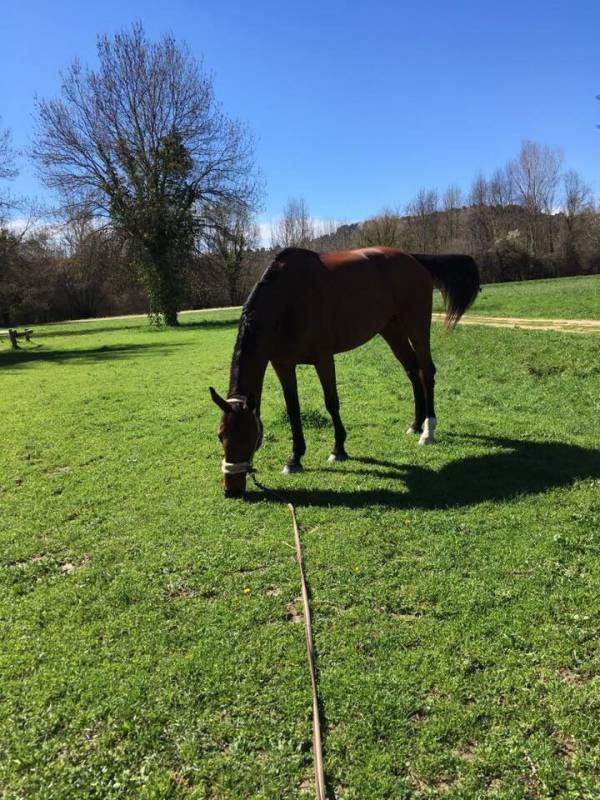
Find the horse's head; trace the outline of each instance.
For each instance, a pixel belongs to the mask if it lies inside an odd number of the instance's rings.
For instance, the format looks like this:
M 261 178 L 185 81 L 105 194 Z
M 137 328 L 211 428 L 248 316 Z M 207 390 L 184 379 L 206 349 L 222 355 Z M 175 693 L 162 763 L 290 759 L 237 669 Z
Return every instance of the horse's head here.
M 240 497 L 245 493 L 247 473 L 252 470 L 252 461 L 254 454 L 262 444 L 262 424 L 259 418 L 253 398 L 236 395 L 225 400 L 210 386 L 210 393 L 213 401 L 223 412 L 219 427 L 218 436 L 224 448 L 224 458 L 222 464 L 222 469 L 224 476 L 224 491 L 226 497 Z

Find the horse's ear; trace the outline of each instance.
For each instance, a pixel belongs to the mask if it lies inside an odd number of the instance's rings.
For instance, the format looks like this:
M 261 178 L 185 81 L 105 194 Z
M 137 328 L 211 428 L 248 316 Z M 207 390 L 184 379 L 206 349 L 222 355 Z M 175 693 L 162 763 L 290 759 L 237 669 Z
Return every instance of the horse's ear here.
M 250 410 L 250 411 L 254 412 L 256 405 L 255 399 L 251 394 L 245 401 L 244 405 L 246 409 Z
M 231 412 L 232 410 L 230 404 L 217 393 L 213 387 L 209 387 L 210 394 L 213 401 L 223 412 Z

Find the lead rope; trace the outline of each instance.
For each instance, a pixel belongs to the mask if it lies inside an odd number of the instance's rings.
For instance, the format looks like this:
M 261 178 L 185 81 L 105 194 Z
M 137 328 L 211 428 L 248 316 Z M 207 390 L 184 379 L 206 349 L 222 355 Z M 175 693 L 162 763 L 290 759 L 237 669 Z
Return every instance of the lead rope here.
M 312 733 L 316 791 L 316 800 L 327 800 L 326 792 L 319 707 L 318 689 L 312 629 L 312 620 L 301 545 L 300 533 L 294 504 L 281 495 L 262 484 L 256 477 L 253 470 L 250 474 L 256 486 L 264 492 L 273 496 L 286 504 L 291 514 L 294 533 L 296 559 L 299 567 L 301 583 L 301 593 L 303 604 L 303 614 L 307 653 L 311 681 L 313 729 Z

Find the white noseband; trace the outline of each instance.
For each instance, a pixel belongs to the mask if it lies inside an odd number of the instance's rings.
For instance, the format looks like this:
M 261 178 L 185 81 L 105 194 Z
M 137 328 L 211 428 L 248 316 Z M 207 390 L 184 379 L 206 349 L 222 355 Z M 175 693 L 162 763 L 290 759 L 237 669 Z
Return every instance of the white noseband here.
M 221 466 L 223 474 L 228 475 L 233 475 L 237 474 L 246 473 L 252 470 L 252 461 L 244 462 L 227 462 L 224 458 Z
M 221 467 L 224 475 L 233 475 L 251 472 L 253 468 L 252 461 L 236 462 L 228 462 L 223 458 Z M 255 408 L 253 414 L 256 422 L 257 430 L 257 434 L 255 447 L 255 451 L 259 448 L 262 442 L 263 427 Z M 227 403 L 237 403 L 242 405 L 247 403 L 247 398 L 243 396 L 227 398 Z

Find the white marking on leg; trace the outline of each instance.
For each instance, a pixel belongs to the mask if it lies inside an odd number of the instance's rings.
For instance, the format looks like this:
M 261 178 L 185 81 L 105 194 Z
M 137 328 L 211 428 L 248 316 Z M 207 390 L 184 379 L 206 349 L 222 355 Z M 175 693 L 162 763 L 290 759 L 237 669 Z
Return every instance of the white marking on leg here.
M 424 420 L 423 426 L 423 431 L 419 440 L 419 445 L 426 445 L 434 443 L 434 431 L 437 424 L 437 421 L 435 417 L 429 417 Z
M 345 453 L 331 453 L 328 458 L 328 461 L 333 463 L 334 462 L 342 462 L 348 460 L 348 455 Z

